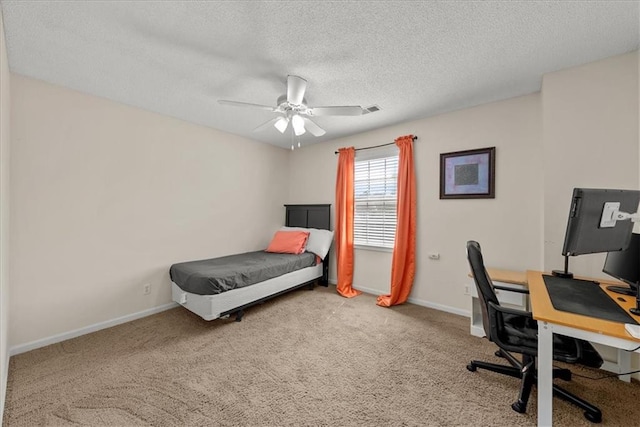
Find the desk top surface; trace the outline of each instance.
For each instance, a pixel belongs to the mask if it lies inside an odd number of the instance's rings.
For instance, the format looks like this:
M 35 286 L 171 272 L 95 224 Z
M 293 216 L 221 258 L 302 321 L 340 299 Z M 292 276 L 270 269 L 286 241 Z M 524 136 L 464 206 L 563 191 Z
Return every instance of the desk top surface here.
M 537 271 L 527 271 L 526 275 L 530 294 L 530 299 L 531 307 L 534 319 L 585 330 L 624 339 L 640 342 L 640 339 L 633 338 L 626 332 L 624 324 L 607 320 L 580 315 L 556 310 L 552 304 L 542 277 L 544 273 Z M 607 290 L 606 286 L 613 284 L 619 285 L 619 282 L 596 279 L 600 284 L 601 287 L 607 294 L 611 298 L 626 311 L 635 306 L 635 298 L 628 296 L 620 295 Z M 640 323 L 640 316 L 630 315 Z M 593 280 L 588 278 L 576 277 L 576 279 Z M 625 301 L 617 300 L 621 296 Z
M 527 286 L 527 273 L 523 271 L 516 271 L 493 268 L 487 268 L 487 271 L 492 281 L 497 282 L 509 283 L 518 285 Z M 473 277 L 471 271 L 468 274 L 469 277 Z
M 496 281 L 500 282 L 516 284 L 520 285 L 527 286 L 527 276 L 526 272 L 520 271 L 502 270 L 504 269 L 487 268 L 487 271 L 492 281 Z

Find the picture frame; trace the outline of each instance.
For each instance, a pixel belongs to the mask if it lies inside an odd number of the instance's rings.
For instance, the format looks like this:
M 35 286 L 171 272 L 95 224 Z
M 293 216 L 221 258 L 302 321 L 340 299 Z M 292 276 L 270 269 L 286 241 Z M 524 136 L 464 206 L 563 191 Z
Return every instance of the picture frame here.
M 487 147 L 478 149 L 459 151 L 440 154 L 440 199 L 463 199 L 486 198 L 495 198 L 495 147 Z

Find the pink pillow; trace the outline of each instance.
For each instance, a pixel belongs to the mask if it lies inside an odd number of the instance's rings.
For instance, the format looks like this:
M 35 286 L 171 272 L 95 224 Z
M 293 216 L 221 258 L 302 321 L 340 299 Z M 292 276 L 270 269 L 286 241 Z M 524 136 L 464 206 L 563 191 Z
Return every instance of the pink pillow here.
M 299 254 L 304 253 L 310 232 L 294 231 L 277 231 L 265 252 Z

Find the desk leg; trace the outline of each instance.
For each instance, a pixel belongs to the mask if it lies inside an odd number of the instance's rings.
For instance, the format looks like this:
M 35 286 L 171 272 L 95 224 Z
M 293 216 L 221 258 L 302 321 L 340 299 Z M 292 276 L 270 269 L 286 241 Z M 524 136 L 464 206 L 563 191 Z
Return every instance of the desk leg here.
M 631 353 L 621 349 L 617 349 L 618 357 L 618 369 L 619 369 L 618 373 L 623 373 L 631 371 Z M 619 379 L 626 382 L 631 382 L 631 375 L 620 375 Z
M 553 332 L 551 326 L 545 322 L 538 322 L 538 417 L 538 426 L 552 426 L 553 380 Z

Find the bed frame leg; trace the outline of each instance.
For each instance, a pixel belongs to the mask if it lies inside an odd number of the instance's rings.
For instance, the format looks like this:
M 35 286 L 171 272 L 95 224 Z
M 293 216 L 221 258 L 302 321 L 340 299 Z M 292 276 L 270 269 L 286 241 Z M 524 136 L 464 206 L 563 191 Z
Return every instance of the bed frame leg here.
M 240 322 L 241 321 L 243 316 L 244 316 L 244 312 L 243 310 L 239 310 L 236 314 L 235 320 L 236 322 Z

